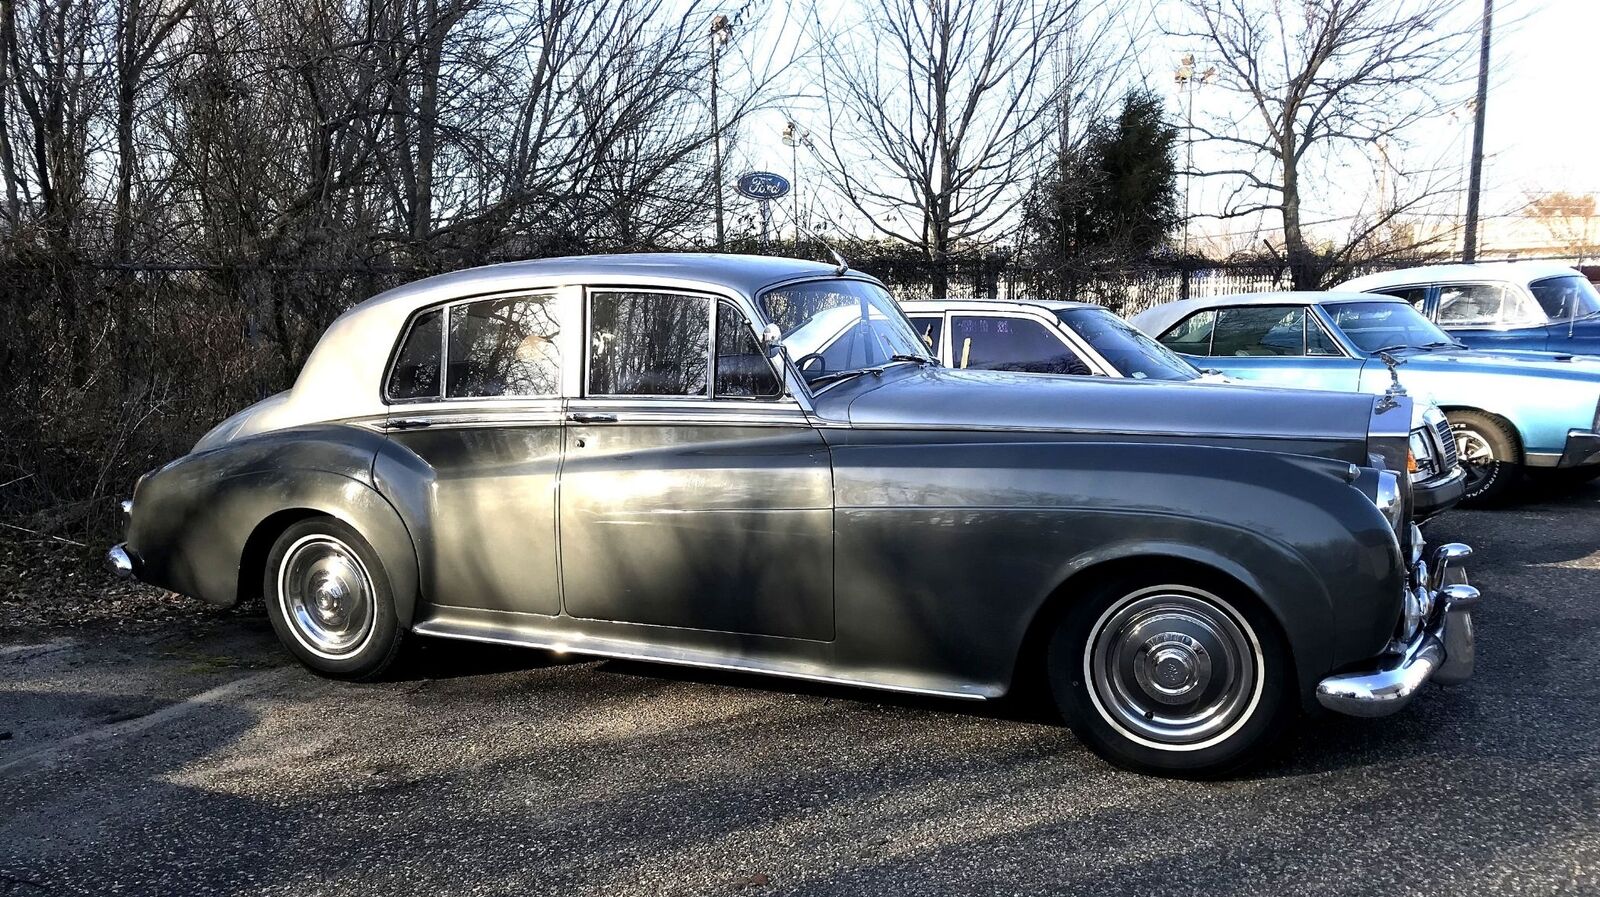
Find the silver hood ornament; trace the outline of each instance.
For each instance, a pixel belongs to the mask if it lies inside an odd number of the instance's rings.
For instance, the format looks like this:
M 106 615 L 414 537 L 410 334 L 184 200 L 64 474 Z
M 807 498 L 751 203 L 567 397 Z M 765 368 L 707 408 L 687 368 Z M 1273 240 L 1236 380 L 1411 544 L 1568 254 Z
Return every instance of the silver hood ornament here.
M 1407 395 L 1406 391 L 1400 380 L 1398 373 L 1398 367 L 1406 362 L 1385 351 L 1378 351 L 1377 356 L 1387 366 L 1391 379 L 1391 383 L 1384 393 L 1378 407 L 1380 412 L 1389 410 L 1399 406 L 1398 398 Z

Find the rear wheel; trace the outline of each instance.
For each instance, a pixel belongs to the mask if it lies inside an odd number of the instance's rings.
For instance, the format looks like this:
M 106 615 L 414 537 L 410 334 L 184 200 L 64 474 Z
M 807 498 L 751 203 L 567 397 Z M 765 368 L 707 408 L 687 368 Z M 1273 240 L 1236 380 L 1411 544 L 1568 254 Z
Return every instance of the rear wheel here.
M 1466 477 L 1463 501 L 1481 505 L 1490 505 L 1505 499 L 1521 475 L 1521 453 L 1516 435 L 1504 421 L 1485 413 L 1473 411 L 1451 411 L 1447 416 L 1456 439 L 1459 459 Z
M 1225 599 L 1215 589 L 1174 581 L 1157 582 L 1124 580 L 1073 606 L 1063 617 L 1049 647 L 1049 678 L 1057 704 L 1080 738 L 1112 763 L 1144 773 L 1196 776 L 1223 775 L 1258 759 L 1275 745 L 1295 715 L 1293 668 L 1285 642 L 1275 623 L 1252 602 Z
M 263 586 L 269 617 L 281 642 L 307 667 L 328 677 L 358 680 L 376 678 L 388 667 L 398 652 L 402 638 L 387 577 L 380 558 L 355 529 L 338 520 L 319 516 L 293 524 L 278 537 L 267 559 Z

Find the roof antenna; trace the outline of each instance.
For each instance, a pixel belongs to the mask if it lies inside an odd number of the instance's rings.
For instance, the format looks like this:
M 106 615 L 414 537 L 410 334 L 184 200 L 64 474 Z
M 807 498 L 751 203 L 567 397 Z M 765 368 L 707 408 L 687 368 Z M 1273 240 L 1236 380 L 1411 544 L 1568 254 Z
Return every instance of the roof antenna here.
M 834 248 L 824 243 L 825 247 L 836 264 L 836 275 L 842 275 L 846 273 L 849 268 L 847 260 Z
M 820 234 L 801 224 L 791 216 L 790 224 L 807 237 L 821 244 L 829 254 L 836 266 L 836 276 L 845 274 L 849 269 L 849 263 L 842 254 L 825 240 Z

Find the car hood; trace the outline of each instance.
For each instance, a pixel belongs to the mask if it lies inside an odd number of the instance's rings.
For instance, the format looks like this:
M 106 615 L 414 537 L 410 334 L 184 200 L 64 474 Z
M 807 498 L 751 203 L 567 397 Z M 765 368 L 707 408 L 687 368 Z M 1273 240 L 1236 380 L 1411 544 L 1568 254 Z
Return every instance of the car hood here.
M 1470 370 L 1474 372 L 1573 379 L 1600 382 L 1600 356 L 1563 354 L 1514 350 L 1468 350 L 1446 349 L 1435 351 L 1415 351 L 1403 353 L 1404 363 L 1399 370 L 1403 383 L 1406 367 L 1421 370 L 1452 371 Z
M 936 427 L 1049 431 L 1183 437 L 1232 445 L 1251 440 L 1298 446 L 1297 452 L 1362 459 L 1375 397 L 1370 395 L 1214 383 L 1151 381 L 979 371 L 928 367 L 861 381 L 848 400 L 848 421 L 855 427 Z M 1304 450 L 1312 443 L 1341 443 L 1340 451 Z

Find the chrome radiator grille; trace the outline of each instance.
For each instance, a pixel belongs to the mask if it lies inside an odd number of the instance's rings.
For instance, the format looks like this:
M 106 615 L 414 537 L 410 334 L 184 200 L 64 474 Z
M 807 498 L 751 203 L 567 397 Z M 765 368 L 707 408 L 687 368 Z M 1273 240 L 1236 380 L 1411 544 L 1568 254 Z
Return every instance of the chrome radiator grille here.
M 1442 458 L 1441 471 L 1448 471 L 1454 468 L 1458 462 L 1457 444 L 1448 420 L 1441 419 L 1434 423 Z

